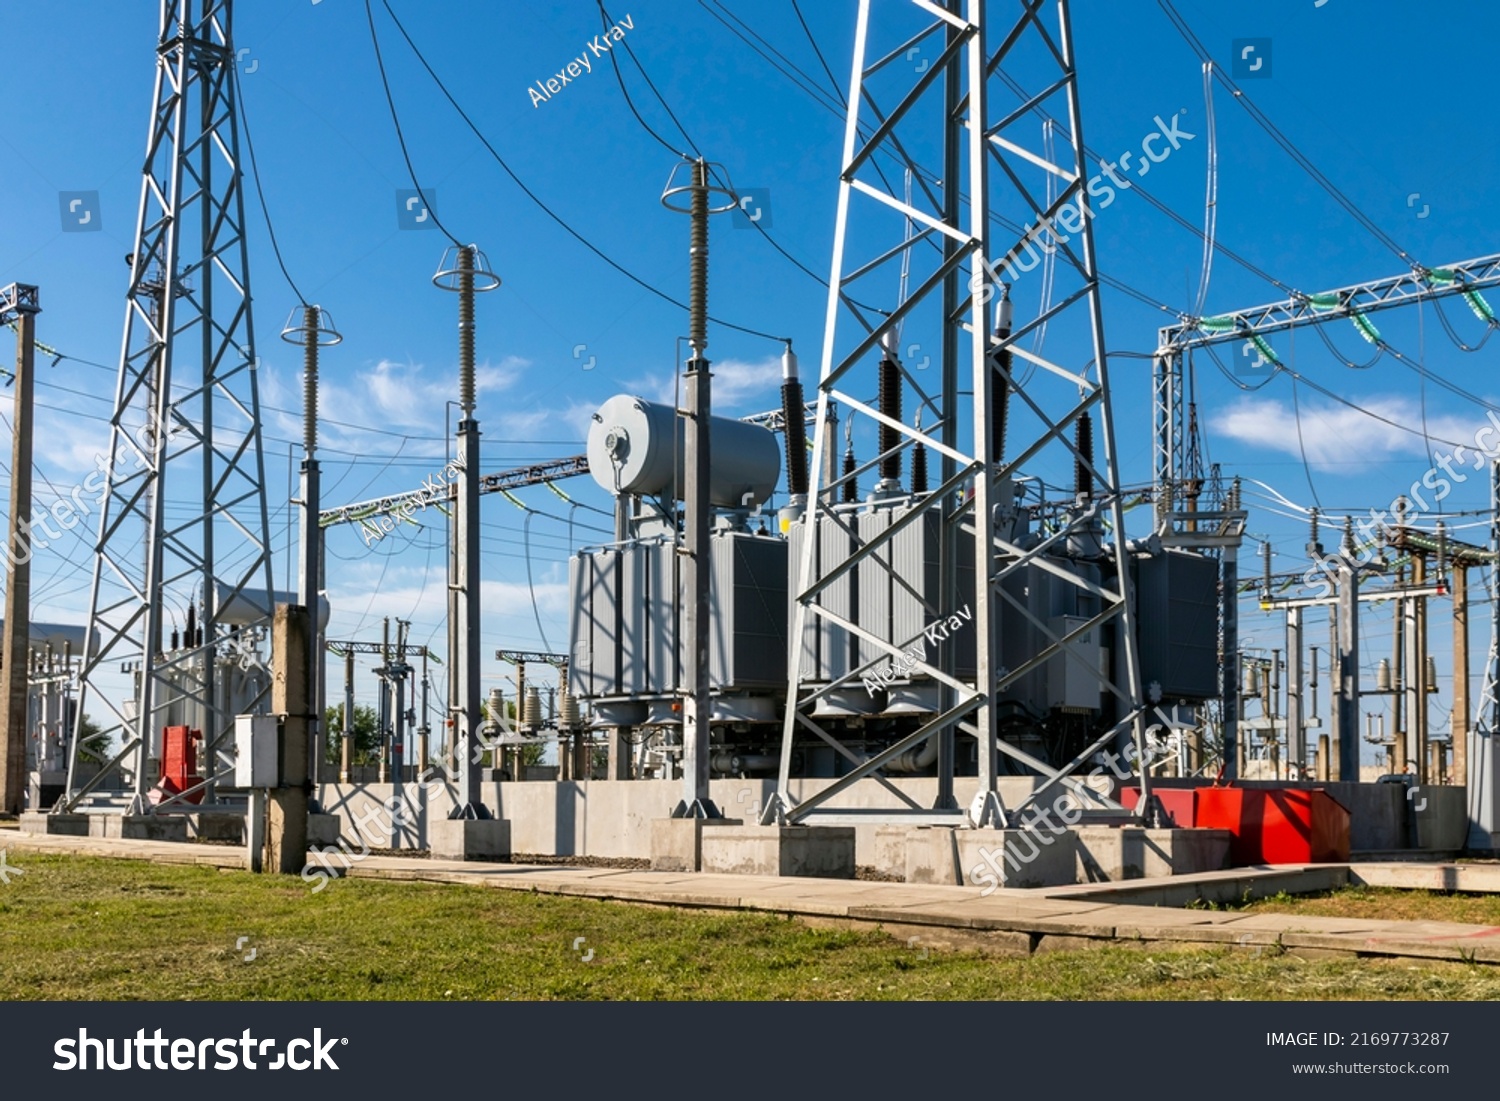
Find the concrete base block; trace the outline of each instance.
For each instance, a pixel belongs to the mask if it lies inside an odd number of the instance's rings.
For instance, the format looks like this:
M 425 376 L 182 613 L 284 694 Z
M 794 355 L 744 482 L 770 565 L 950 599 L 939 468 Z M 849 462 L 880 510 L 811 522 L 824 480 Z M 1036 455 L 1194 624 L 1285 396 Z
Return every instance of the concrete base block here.
M 244 814 L 207 812 L 186 816 L 188 836 L 191 840 L 225 842 L 236 844 L 244 844 L 245 820 Z
M 701 836 L 701 871 L 715 873 L 853 879 L 855 872 L 855 829 L 849 827 L 764 826 L 738 826 L 706 831 Z
M 980 886 L 988 888 L 1026 888 L 1066 885 L 1076 882 L 1076 839 L 1073 833 L 1025 829 L 960 829 L 948 827 L 930 827 L 907 831 L 906 883 Z
M 696 872 L 702 870 L 702 840 L 705 827 L 711 830 L 731 826 L 743 826 L 743 819 L 668 818 L 651 820 L 651 870 L 656 871 L 681 872 Z
M 1228 868 L 1230 831 L 1214 829 L 1150 829 L 1134 827 L 1080 826 L 1071 831 L 1077 835 L 1078 882 L 1118 882 L 1123 880 L 1192 874 Z
M 434 858 L 458 860 L 506 858 L 511 854 L 510 823 L 506 820 L 442 819 L 428 823 L 429 850 Z
M 97 838 L 184 842 L 188 839 L 187 821 L 183 816 L 131 815 L 89 815 L 89 835 Z
M 881 826 L 874 828 L 871 865 L 875 871 L 887 875 L 904 878 L 906 871 L 907 834 L 912 831 L 910 826 Z
M 89 836 L 89 816 L 78 814 L 52 814 L 41 812 L 23 812 L 19 817 L 19 828 L 22 833 L 38 835 L 49 835 Z
M 308 818 L 307 838 L 309 846 L 330 846 L 338 844 L 340 821 L 338 815 L 322 813 L 309 813 Z

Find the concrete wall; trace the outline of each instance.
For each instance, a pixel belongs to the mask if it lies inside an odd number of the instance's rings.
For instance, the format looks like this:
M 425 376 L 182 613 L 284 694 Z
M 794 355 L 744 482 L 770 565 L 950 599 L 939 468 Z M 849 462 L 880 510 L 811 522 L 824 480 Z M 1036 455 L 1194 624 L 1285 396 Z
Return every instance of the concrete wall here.
M 589 781 L 567 782 L 485 782 L 481 791 L 491 812 L 510 821 L 512 853 L 523 854 L 650 859 L 651 820 L 668 817 L 681 798 L 681 781 Z M 1466 828 L 1464 792 L 1461 788 L 1426 786 L 1409 799 L 1405 785 L 1334 783 L 1320 785 L 1351 811 L 1351 843 L 1355 853 L 1419 848 L 1435 852 L 1462 849 Z M 321 784 L 319 793 L 325 811 L 340 816 L 343 836 L 354 842 L 353 817 L 363 814 L 380 838 L 366 828 L 367 843 L 382 848 L 427 848 L 426 821 L 419 815 L 393 825 L 379 804 L 393 796 L 394 784 Z M 726 816 L 754 823 L 776 784 L 772 779 L 711 781 L 710 795 Z M 894 845 L 881 845 L 876 833 L 890 822 L 852 822 L 845 818 L 837 824 L 856 828 L 856 863 L 901 875 L 905 862 L 894 863 Z M 831 811 L 899 809 L 907 805 L 882 784 L 866 779 L 823 805 Z M 404 784 L 409 804 L 421 806 L 423 793 L 432 803 L 427 812 L 445 818 L 455 805 L 452 786 L 441 783 L 426 786 Z M 931 809 L 937 795 L 936 778 L 891 778 L 890 783 L 922 809 Z M 1041 782 L 1038 778 L 1006 777 L 999 782 L 1003 801 L 1014 808 Z M 802 800 L 834 783 L 828 779 L 805 779 L 792 781 L 792 796 Z M 956 778 L 954 796 L 960 808 L 969 805 L 977 792 L 976 778 Z M 1285 786 L 1251 781 L 1245 786 Z
M 489 782 L 482 785 L 483 800 L 491 812 L 510 821 L 512 853 L 524 854 L 650 859 L 651 820 L 668 817 L 683 795 L 681 780 L 615 781 L 595 780 L 571 782 Z M 395 791 L 394 784 L 323 784 L 318 788 L 323 810 L 340 817 L 343 837 L 355 841 L 352 825 L 357 816 L 369 824 L 363 834 L 373 848 L 426 848 L 428 843 L 425 821 L 419 815 L 391 830 L 392 821 L 380 807 Z M 775 791 L 774 779 L 711 781 L 710 796 L 726 816 L 755 823 L 766 799 Z M 866 779 L 825 804 L 831 810 L 911 809 L 886 787 Z M 427 814 L 445 818 L 455 805 L 453 787 L 441 782 L 422 786 L 408 783 L 402 787 L 409 805 L 427 806 Z M 882 867 L 876 833 L 882 823 L 856 823 L 856 862 L 861 865 Z M 937 796 L 936 778 L 895 778 L 889 782 L 923 809 L 931 808 Z M 1016 806 L 1040 781 L 1034 778 L 1005 777 L 999 786 L 1007 806 Z M 831 779 L 793 780 L 792 797 L 802 800 L 834 783 Z M 978 791 L 976 778 L 955 779 L 955 800 L 966 807 Z M 897 875 L 905 869 L 903 861 L 888 870 Z

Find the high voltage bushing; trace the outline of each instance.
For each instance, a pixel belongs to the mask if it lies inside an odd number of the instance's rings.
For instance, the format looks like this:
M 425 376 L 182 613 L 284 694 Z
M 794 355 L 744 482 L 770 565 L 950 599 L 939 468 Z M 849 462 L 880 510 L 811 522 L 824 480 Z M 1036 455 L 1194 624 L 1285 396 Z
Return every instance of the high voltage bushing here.
M 998 466 L 1004 463 L 1013 354 L 1010 347 L 1005 346 L 996 353 L 996 370 L 991 393 L 991 424 L 993 444 L 992 462 Z M 1001 296 L 996 305 L 996 318 L 994 335 L 997 341 L 1005 341 L 1010 335 L 1013 324 L 1013 303 L 1009 297 L 1010 284 L 1002 284 Z
M 901 369 L 897 360 L 896 344 L 897 338 L 895 331 L 891 329 L 882 342 L 883 355 L 879 365 L 877 379 L 877 404 L 882 415 L 900 423 L 902 407 Z M 901 474 L 900 431 L 883 421 L 878 428 L 878 448 L 880 452 L 880 479 L 893 489 L 898 487 Z
M 280 334 L 282 341 L 303 347 L 304 374 L 303 383 L 304 405 L 304 448 L 307 458 L 312 458 L 316 450 L 317 434 L 319 349 L 340 344 L 343 336 L 336 330 L 331 313 L 314 304 L 305 304 L 299 308 L 294 308 Z
M 1092 469 L 1094 458 L 1094 441 L 1091 416 L 1088 412 L 1082 412 L 1075 423 L 1077 455 L 1075 466 L 1075 495 L 1080 498 L 1091 497 L 1093 480 Z
M 806 426 L 804 416 L 804 392 L 798 373 L 797 357 L 788 341 L 783 357 L 783 374 L 782 395 L 788 490 L 790 496 L 806 495 L 808 484 L 808 463 L 806 449 Z

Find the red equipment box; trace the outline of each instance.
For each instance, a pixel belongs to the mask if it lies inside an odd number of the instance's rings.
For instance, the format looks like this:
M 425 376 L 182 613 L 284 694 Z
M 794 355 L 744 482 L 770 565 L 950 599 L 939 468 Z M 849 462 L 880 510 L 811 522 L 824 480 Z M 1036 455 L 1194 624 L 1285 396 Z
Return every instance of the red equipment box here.
M 1350 853 L 1350 813 L 1323 789 L 1209 787 L 1198 789 L 1196 826 L 1231 830 L 1231 863 L 1238 865 L 1317 863 L 1348 861 Z
M 202 739 L 201 731 L 193 730 L 186 726 L 169 726 L 163 728 L 163 742 L 161 787 L 166 796 L 175 795 L 199 783 L 196 760 L 197 743 Z M 201 802 L 202 794 L 200 790 L 186 797 L 186 801 L 195 804 Z
M 1222 828 L 1232 833 L 1230 858 L 1232 865 L 1286 864 L 1348 861 L 1350 852 L 1350 812 L 1322 788 L 1196 787 L 1153 787 L 1152 792 L 1178 828 Z M 1121 802 L 1129 808 L 1139 799 L 1139 787 L 1123 788 Z

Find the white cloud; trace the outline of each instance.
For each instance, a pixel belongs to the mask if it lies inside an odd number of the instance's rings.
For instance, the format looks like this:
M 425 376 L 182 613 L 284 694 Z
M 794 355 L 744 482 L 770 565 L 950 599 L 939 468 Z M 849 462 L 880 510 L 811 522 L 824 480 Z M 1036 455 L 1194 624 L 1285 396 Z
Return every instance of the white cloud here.
M 779 406 L 782 375 L 780 354 L 757 361 L 730 359 L 711 361 L 711 404 L 716 415 L 739 416 L 760 412 Z M 681 400 L 681 392 L 673 376 L 669 373 L 650 375 L 625 382 L 622 392 L 638 395 L 652 401 L 672 405 L 675 395 Z
M 1300 444 L 1297 412 L 1288 401 L 1243 397 L 1211 420 L 1214 430 L 1243 444 L 1301 458 L 1304 451 L 1310 465 L 1332 467 L 1390 458 L 1421 457 L 1426 454 L 1421 403 L 1402 397 L 1362 398 L 1360 403 L 1368 413 L 1335 403 L 1300 402 L 1301 421 Z M 1457 442 L 1471 441 L 1484 420 L 1469 420 L 1444 414 L 1427 416 L 1425 432 L 1438 446 L 1441 440 Z

